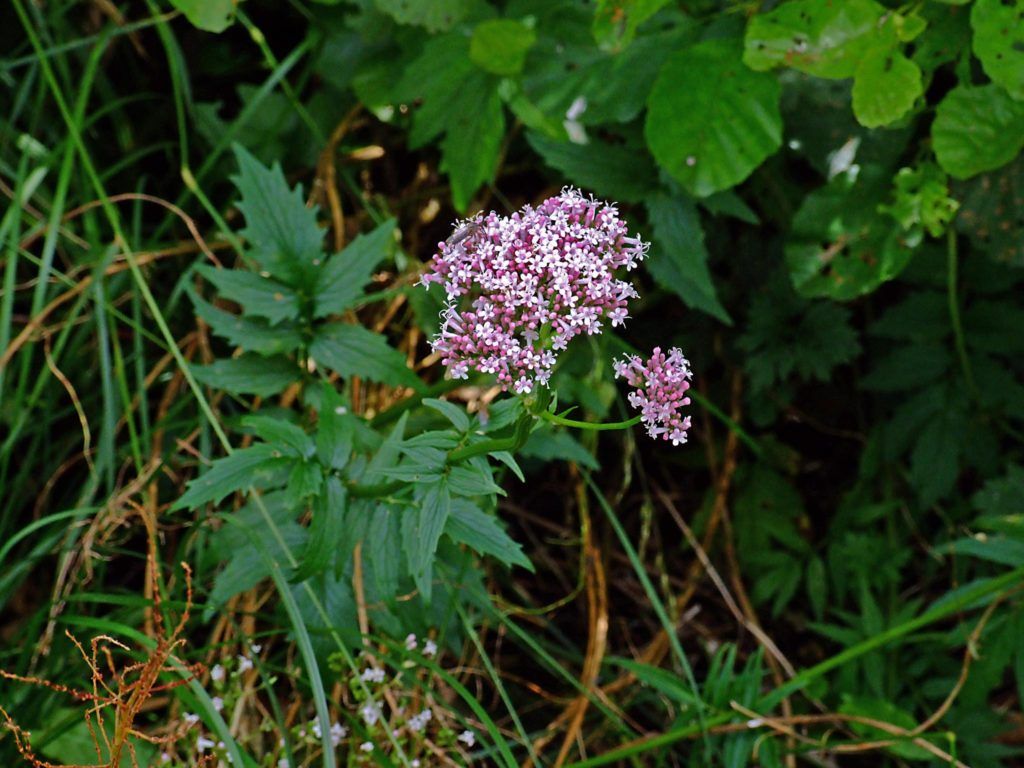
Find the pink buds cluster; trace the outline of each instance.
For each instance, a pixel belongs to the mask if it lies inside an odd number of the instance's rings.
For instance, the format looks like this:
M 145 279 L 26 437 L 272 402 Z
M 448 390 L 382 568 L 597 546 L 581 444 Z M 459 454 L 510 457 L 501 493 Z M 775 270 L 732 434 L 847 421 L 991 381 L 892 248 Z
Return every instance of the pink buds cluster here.
M 453 378 L 465 378 L 470 370 L 496 375 L 500 387 L 528 394 L 538 385 L 547 385 L 558 354 L 576 335 L 601 333 L 604 320 L 617 327 L 627 319 L 627 302 L 638 295 L 630 283 L 614 278 L 616 268 L 634 269 L 645 256 L 649 244 L 630 236 L 614 205 L 583 196 L 578 190 L 568 188 L 534 208 L 528 205 L 506 218 L 493 212 L 462 222 L 454 235 L 442 244 L 421 284 L 441 284 L 448 295 L 439 336 L 431 343 Z
M 636 355 L 627 355 L 624 359 L 615 361 L 614 366 L 616 377 L 622 377 L 633 390 L 628 396 L 629 403 L 641 412 L 641 420 L 651 437 L 672 441 L 673 445 L 678 445 L 686 442 L 691 419 L 680 414 L 681 409 L 690 404 L 690 398 L 685 395 L 690 386 L 691 373 L 688 362 L 679 348 L 671 348 L 666 356 L 659 347 L 655 347 L 651 358 L 644 362 Z

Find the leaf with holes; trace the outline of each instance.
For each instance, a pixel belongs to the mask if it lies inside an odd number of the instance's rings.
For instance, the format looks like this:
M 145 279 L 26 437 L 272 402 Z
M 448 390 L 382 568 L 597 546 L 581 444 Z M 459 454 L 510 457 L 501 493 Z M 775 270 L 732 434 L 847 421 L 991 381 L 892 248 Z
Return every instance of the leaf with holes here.
M 976 0 L 971 12 L 971 25 L 973 29 L 973 49 L 987 75 L 997 84 L 1003 87 L 1015 98 L 1024 100 L 1024 0 Z
M 922 74 L 918 65 L 896 50 L 875 48 L 865 55 L 857 67 L 852 94 L 854 114 L 864 127 L 875 128 L 893 123 L 906 115 L 923 92 Z

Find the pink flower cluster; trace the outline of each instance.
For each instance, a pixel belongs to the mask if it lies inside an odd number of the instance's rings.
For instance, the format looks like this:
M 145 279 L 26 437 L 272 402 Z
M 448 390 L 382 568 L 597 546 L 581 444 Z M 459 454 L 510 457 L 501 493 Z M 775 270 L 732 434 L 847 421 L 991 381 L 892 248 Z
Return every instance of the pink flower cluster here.
M 656 346 L 651 357 L 645 363 L 636 355 L 627 355 L 624 359 L 615 361 L 614 366 L 615 376 L 624 378 L 633 391 L 628 394 L 629 404 L 641 411 L 641 419 L 650 437 L 673 441 L 673 446 L 687 442 L 686 432 L 690 426 L 691 420 L 689 416 L 682 417 L 679 410 L 690 403 L 690 398 L 685 395 L 690 386 L 691 373 L 688 362 L 679 348 L 671 348 L 667 356 Z
M 518 393 L 529 393 L 538 385 L 547 385 L 558 354 L 576 335 L 600 333 L 605 319 L 615 328 L 627 319 L 627 302 L 638 295 L 630 283 L 613 277 L 617 268 L 633 269 L 644 258 L 649 244 L 631 236 L 614 206 L 582 195 L 578 190 L 566 188 L 557 196 L 547 199 L 535 208 L 528 205 L 507 218 L 493 212 L 464 221 L 452 237 L 440 244 L 430 270 L 420 280 L 425 287 L 437 282 L 448 294 L 439 335 L 432 343 L 453 378 L 466 378 L 470 369 L 496 375 L 499 384 Z

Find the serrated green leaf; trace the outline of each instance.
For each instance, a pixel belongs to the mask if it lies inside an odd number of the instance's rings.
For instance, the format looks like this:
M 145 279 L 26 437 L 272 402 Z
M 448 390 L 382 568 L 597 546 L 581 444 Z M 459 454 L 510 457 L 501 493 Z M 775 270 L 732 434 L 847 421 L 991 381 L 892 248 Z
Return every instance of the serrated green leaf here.
M 270 325 L 263 318 L 249 318 L 242 316 L 237 316 L 215 307 L 198 296 L 195 292 L 190 290 L 189 294 L 198 316 L 208 325 L 215 334 L 224 338 L 231 344 L 249 352 L 254 352 L 267 356 L 273 356 L 294 351 L 302 345 L 302 337 L 298 330 L 290 324 Z
M 638 27 L 663 7 L 668 4 L 669 0 L 598 0 L 594 13 L 593 30 L 594 37 L 602 49 L 617 52 L 630 45 Z
M 312 516 L 306 548 L 302 552 L 298 567 L 290 577 L 291 583 L 301 583 L 315 574 L 323 572 L 330 566 L 333 555 L 339 550 L 341 539 L 346 534 L 345 525 L 347 505 L 347 493 L 339 478 L 332 476 L 327 479 L 324 492 L 317 497 L 312 506 Z
M 583 144 L 554 140 L 531 131 L 527 135 L 527 141 L 549 166 L 559 171 L 573 183 L 598 195 L 622 202 L 637 202 L 658 186 L 657 171 L 646 152 L 640 149 L 614 145 L 598 140 Z
M 487 72 L 502 76 L 512 76 L 521 72 L 528 52 L 536 40 L 536 32 L 524 23 L 513 19 L 491 19 L 479 23 L 474 29 L 470 41 L 469 56 L 472 61 Z
M 369 282 L 373 269 L 392 253 L 394 245 L 395 219 L 390 219 L 368 233 L 359 235 L 341 252 L 330 257 L 322 267 L 317 280 L 314 297 L 314 318 L 340 313 L 349 308 L 363 295 L 363 288 Z
M 237 143 L 234 148 L 240 171 L 233 179 L 242 196 L 238 206 L 245 216 L 246 226 L 241 232 L 251 246 L 253 259 L 266 271 L 288 285 L 307 288 L 313 283 L 317 270 L 323 258 L 323 233 L 317 224 L 317 209 L 305 206 L 301 187 L 289 187 L 279 164 L 267 168 Z
M 723 38 L 704 41 L 672 55 L 660 71 L 649 96 L 645 135 L 652 153 L 662 166 L 694 195 L 706 196 L 740 183 L 781 146 L 782 122 L 779 110 L 780 85 L 773 75 L 752 71 L 741 62 L 738 43 Z M 706 87 L 709 82 L 715 82 L 715 88 Z
M 653 230 L 652 249 L 644 264 L 659 285 L 675 293 L 689 306 L 707 313 L 724 323 L 731 324 L 731 318 L 719 302 L 707 263 L 708 257 L 698 211 L 691 200 L 662 194 L 647 199 L 647 209 Z
M 885 198 L 884 175 L 872 168 L 865 168 L 855 180 L 845 173 L 807 196 L 794 218 L 785 250 L 787 263 L 794 286 L 801 295 L 812 297 L 823 296 L 839 300 L 849 300 L 874 290 L 883 283 L 897 276 L 907 265 L 913 252 L 901 229 L 889 218 L 878 212 L 879 205 Z
M 544 461 L 561 460 L 570 461 L 591 470 L 596 471 L 600 469 L 600 465 L 595 457 L 580 443 L 568 433 L 564 431 L 556 431 L 549 427 L 544 427 L 533 432 L 521 450 L 522 455 L 528 457 Z
M 947 176 L 933 163 L 925 163 L 915 168 L 902 168 L 894 179 L 895 199 L 892 205 L 883 206 L 880 210 L 893 216 L 905 231 L 918 233 L 923 230 L 933 237 L 941 236 L 954 217 L 959 207 L 958 201 L 949 194 Z
M 872 0 L 843 0 L 839 3 L 828 0 L 792 0 L 780 4 L 769 12 L 756 15 L 751 19 L 746 32 L 743 61 L 754 70 L 765 70 L 778 66 L 787 66 L 822 78 L 845 78 L 853 75 L 859 62 L 868 49 L 879 44 L 878 23 L 887 9 Z
M 343 377 L 360 376 L 367 379 L 393 385 L 402 385 L 417 388 L 421 386 L 421 382 L 407 366 L 405 356 L 390 346 L 385 337 L 360 326 L 341 323 L 329 323 L 317 329 L 309 353 L 319 364 L 333 370 Z
M 241 419 L 241 426 L 251 430 L 266 443 L 277 443 L 292 449 L 298 457 L 310 458 L 314 451 L 314 443 L 313 438 L 297 425 L 282 418 L 258 415 L 247 415 Z
M 295 463 L 287 485 L 287 493 L 296 503 L 300 503 L 320 493 L 324 477 L 322 467 L 316 462 L 305 460 L 300 460 Z
M 956 178 L 963 179 L 1001 167 L 1014 159 L 1024 146 L 1024 102 L 1018 102 L 997 85 L 990 84 L 976 87 L 961 85 L 949 92 L 938 106 L 932 128 L 933 147 L 940 166 L 948 173 Z
M 471 498 L 493 494 L 505 495 L 504 491 L 494 482 L 492 471 L 485 461 L 462 464 L 451 468 L 448 477 L 448 487 L 452 494 Z
M 443 480 L 426 486 L 418 495 L 416 504 L 403 510 L 401 525 L 403 546 L 411 575 L 424 600 L 429 603 L 432 591 L 433 562 L 439 539 L 444 530 L 451 513 L 452 502 L 447 483 Z
M 432 33 L 448 30 L 468 16 L 481 9 L 482 3 L 478 0 L 430 0 L 426 3 L 422 0 L 373 0 L 376 7 L 393 18 L 400 24 L 420 26 Z
M 1024 99 L 1024 0 L 976 0 L 971 10 L 971 23 L 973 30 L 973 49 L 985 72 L 993 82 L 1003 87 L 1016 99 Z
M 221 32 L 233 23 L 235 12 L 235 0 L 171 0 L 171 5 L 180 10 L 193 25 L 202 30 L 215 33 Z
M 297 458 L 285 454 L 279 447 L 263 443 L 259 443 L 248 447 L 235 450 L 232 454 L 214 461 L 209 470 L 199 477 L 189 482 L 185 494 L 172 505 L 171 510 L 193 509 L 209 502 L 218 503 L 229 494 L 260 484 L 263 478 L 293 464 Z
M 520 545 L 513 540 L 502 528 L 495 517 L 480 510 L 477 506 L 467 499 L 453 499 L 444 532 L 450 538 L 455 542 L 465 544 L 480 554 L 493 556 L 507 566 L 518 565 L 533 573 L 533 565 L 524 554 Z
M 910 481 L 918 492 L 922 505 L 926 507 L 947 496 L 953 488 L 959 475 L 959 461 L 962 453 L 967 426 L 965 416 L 958 404 L 948 402 L 946 407 L 927 423 L 914 444 L 910 458 Z
M 859 122 L 866 127 L 875 128 L 895 122 L 908 113 L 923 92 L 922 74 L 918 65 L 896 50 L 875 47 L 863 57 L 856 70 L 852 95 L 854 112 Z
M 217 268 L 207 265 L 200 265 L 197 269 L 203 276 L 216 287 L 220 297 L 235 302 L 242 307 L 245 315 L 266 318 L 272 324 L 297 318 L 300 311 L 300 301 L 298 295 L 289 287 L 281 283 L 246 270 Z
M 402 521 L 406 515 L 412 514 L 412 510 L 405 507 L 399 509 L 386 505 L 376 505 L 371 514 L 366 536 L 365 556 L 369 580 L 373 586 L 376 593 L 386 600 L 393 600 L 399 589 L 399 578 L 402 571 Z
M 450 179 L 453 204 L 458 211 L 465 213 L 474 194 L 481 185 L 494 179 L 505 129 L 505 120 L 501 100 L 494 83 L 482 76 L 472 78 L 460 85 L 461 98 L 466 99 L 450 117 L 445 137 L 441 144 L 442 158 L 441 169 L 447 173 Z
M 235 394 L 250 394 L 262 397 L 268 397 L 281 392 L 290 385 L 301 378 L 301 370 L 288 358 L 281 356 L 264 357 L 250 352 L 239 357 L 217 360 L 212 364 L 192 367 L 193 374 L 203 384 Z
M 421 401 L 423 405 L 437 411 L 447 418 L 459 432 L 466 433 L 470 427 L 470 420 L 465 408 L 459 406 L 454 403 L 434 398 L 425 398 Z
M 877 391 L 896 391 L 917 389 L 942 377 L 952 362 L 948 348 L 934 344 L 916 344 L 908 347 L 901 347 L 877 362 L 871 372 L 861 380 L 861 385 L 867 389 Z
M 316 453 L 324 467 L 336 470 L 344 469 L 352 454 L 354 431 L 353 417 L 345 401 L 331 383 L 325 381 L 323 385 L 316 437 Z

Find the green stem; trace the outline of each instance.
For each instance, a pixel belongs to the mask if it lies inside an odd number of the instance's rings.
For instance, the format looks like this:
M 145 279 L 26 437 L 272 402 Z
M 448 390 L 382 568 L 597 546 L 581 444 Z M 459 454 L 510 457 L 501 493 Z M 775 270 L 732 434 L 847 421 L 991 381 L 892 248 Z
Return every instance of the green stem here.
M 595 431 L 616 430 L 627 429 L 639 423 L 642 417 L 638 415 L 631 419 L 625 421 L 604 423 L 585 422 L 566 418 L 547 411 L 543 411 L 538 414 L 542 419 L 554 424 L 586 430 Z
M 958 262 L 957 239 L 954 228 L 950 227 L 947 232 L 947 294 L 950 319 L 954 335 L 956 349 L 964 377 L 969 391 L 975 400 L 979 400 L 979 394 L 968 357 L 965 338 L 961 320 L 958 297 Z
M 479 455 L 503 451 L 515 452 L 525 443 L 529 436 L 532 424 L 532 414 L 524 413 L 516 423 L 515 430 L 511 437 L 491 439 L 452 450 L 448 455 L 447 464 L 455 463 Z

